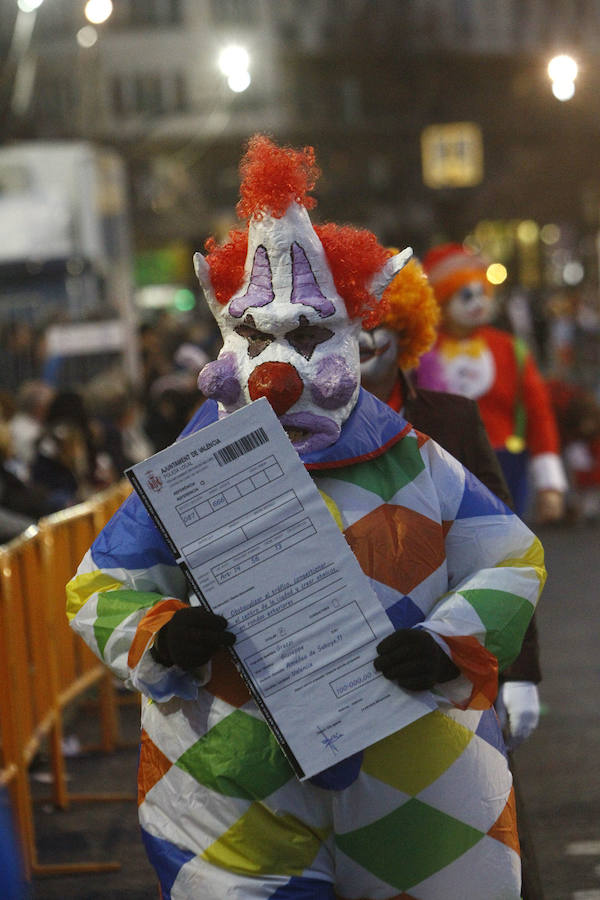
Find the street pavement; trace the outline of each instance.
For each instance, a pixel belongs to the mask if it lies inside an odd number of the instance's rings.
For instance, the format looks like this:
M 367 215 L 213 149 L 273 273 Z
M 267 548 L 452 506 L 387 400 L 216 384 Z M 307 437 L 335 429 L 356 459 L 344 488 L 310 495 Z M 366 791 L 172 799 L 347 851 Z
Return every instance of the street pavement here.
M 537 731 L 513 756 L 528 846 L 533 848 L 543 892 L 529 900 L 600 900 L 600 728 L 598 677 L 600 667 L 598 613 L 600 589 L 600 524 L 580 524 L 535 529 L 544 544 L 549 575 L 538 613 L 543 679 L 540 690 L 544 711 Z M 33 879 L 33 899 L 41 900 L 159 900 L 154 874 L 146 859 L 138 829 L 135 802 L 75 804 L 64 813 L 42 803 L 35 807 L 39 857 L 42 862 L 69 860 L 117 860 L 122 864 L 119 872 Z M 136 706 L 124 705 L 120 712 L 123 738 L 132 743 L 107 757 L 90 753 L 69 759 L 71 791 L 135 791 L 139 713 Z M 93 720 L 85 709 L 70 726 L 83 742 L 92 739 Z M 465 896 L 448 900 L 490 900 Z M 45 787 L 34 780 L 38 795 Z
M 514 754 L 515 769 L 535 850 L 546 900 L 600 900 L 600 715 L 599 692 L 600 652 L 599 609 L 600 585 L 600 524 L 536 529 L 545 549 L 548 580 L 540 602 L 538 617 L 543 678 L 539 689 L 544 711 L 538 729 Z
M 121 745 L 112 754 L 85 751 L 85 746 L 98 742 L 98 733 L 95 712 L 84 705 L 66 729 L 68 742 L 76 739 L 84 747 L 84 752 L 67 759 L 69 793 L 73 795 L 90 793 L 131 795 L 131 799 L 117 802 L 73 802 L 66 811 L 57 810 L 40 799 L 49 793 L 45 778 L 48 769 L 43 756 L 33 768 L 31 780 L 32 790 L 38 801 L 35 805 L 35 822 L 39 863 L 117 862 L 121 865 L 119 871 L 55 876 L 41 876 L 33 879 L 32 900 L 159 900 L 159 892 L 154 871 L 147 860 L 140 835 L 135 798 L 140 719 L 139 705 L 131 694 L 123 694 L 119 715 Z

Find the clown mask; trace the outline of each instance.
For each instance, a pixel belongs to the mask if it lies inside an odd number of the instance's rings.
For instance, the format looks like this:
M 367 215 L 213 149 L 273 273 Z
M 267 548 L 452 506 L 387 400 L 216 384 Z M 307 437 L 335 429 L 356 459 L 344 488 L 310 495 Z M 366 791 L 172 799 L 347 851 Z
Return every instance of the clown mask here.
M 494 312 L 494 300 L 484 284 L 479 280 L 473 280 L 460 288 L 447 300 L 443 308 L 443 326 L 446 331 L 458 337 L 468 336 L 471 331 L 487 323 L 492 319 Z
M 289 188 L 298 167 L 306 173 L 314 162 L 301 152 L 279 149 L 264 137 L 254 138 L 245 162 L 246 177 L 242 187 L 253 194 L 245 251 L 245 263 L 239 285 L 225 303 L 218 296 L 218 277 L 211 267 L 211 256 L 194 255 L 195 269 L 223 337 L 223 347 L 217 359 L 203 367 L 198 381 L 201 392 L 218 402 L 221 415 L 227 414 L 261 397 L 266 397 L 299 453 L 314 452 L 335 443 L 357 400 L 360 383 L 358 339 L 362 314 L 357 316 L 336 285 L 330 261 L 332 253 L 337 263 L 344 258 L 338 249 L 327 254 L 324 246 L 332 236 L 327 226 L 323 226 L 324 243 L 311 223 L 303 193 Z M 390 258 L 369 233 L 370 261 L 363 271 L 363 292 L 371 298 L 373 310 L 386 285 L 412 254 L 410 249 Z M 357 231 L 349 228 L 347 235 L 350 242 L 356 238 Z M 335 247 L 346 231 L 335 231 Z M 280 172 L 288 166 L 294 170 L 281 179 Z M 352 243 L 345 250 L 352 257 Z M 244 244 L 244 238 L 238 234 L 238 243 Z M 266 180 L 270 190 L 260 186 Z
M 397 333 L 391 328 L 386 326 L 378 326 L 370 331 L 362 330 L 359 335 L 359 346 L 361 377 L 361 382 L 365 388 L 385 400 L 397 378 L 399 341 Z
M 398 369 L 409 373 L 418 363 L 420 356 L 432 346 L 436 338 L 440 312 L 435 296 L 421 265 L 416 259 L 412 258 L 395 277 L 384 293 L 383 298 L 385 311 L 381 325 L 371 330 L 360 331 L 359 340 L 362 385 L 369 391 L 384 401 L 388 401 L 398 379 Z

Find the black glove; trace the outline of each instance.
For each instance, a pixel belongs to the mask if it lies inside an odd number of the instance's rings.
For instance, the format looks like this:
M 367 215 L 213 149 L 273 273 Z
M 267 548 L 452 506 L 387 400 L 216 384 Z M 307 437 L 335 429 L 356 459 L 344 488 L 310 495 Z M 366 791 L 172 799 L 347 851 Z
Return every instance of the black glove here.
M 398 630 L 381 641 L 377 647 L 378 655 L 374 661 L 374 667 L 387 678 L 394 681 L 401 687 L 408 690 L 429 690 L 436 684 L 451 680 L 459 675 L 461 672 L 428 632 L 418 629 L 407 629 Z
M 176 665 L 185 670 L 192 670 L 206 663 L 220 647 L 231 647 L 236 639 L 232 632 L 226 631 L 227 621 L 223 616 L 217 615 L 200 607 L 187 607 L 178 610 L 169 621 L 157 633 L 151 651 L 153 658 L 164 666 Z

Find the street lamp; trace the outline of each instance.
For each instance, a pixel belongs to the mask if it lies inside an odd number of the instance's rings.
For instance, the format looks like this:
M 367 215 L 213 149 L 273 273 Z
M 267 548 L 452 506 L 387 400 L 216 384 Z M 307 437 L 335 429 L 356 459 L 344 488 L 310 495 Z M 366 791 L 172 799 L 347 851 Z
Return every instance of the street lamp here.
M 31 105 L 36 71 L 36 56 L 31 50 L 32 37 L 37 17 L 37 11 L 44 0 L 17 0 L 18 10 L 8 53 L 8 57 L 15 59 L 15 71 L 11 93 L 10 107 L 12 112 L 19 117 L 24 116 Z
M 487 280 L 494 285 L 500 285 L 507 279 L 508 273 L 506 267 L 501 263 L 496 262 L 489 265 L 486 271 Z
M 249 54 L 245 48 L 237 45 L 229 45 L 220 52 L 218 59 L 218 65 L 220 70 L 227 78 L 227 82 L 231 91 L 238 93 L 245 91 L 249 86 L 251 82 L 251 77 L 248 69 L 250 61 Z
M 548 64 L 547 71 L 552 83 L 552 91 L 554 96 L 561 101 L 567 101 L 572 98 L 575 92 L 575 82 L 578 72 L 578 66 L 574 59 L 568 55 L 564 54 L 560 54 L 552 58 Z
M 98 33 L 96 29 L 91 25 L 82 26 L 78 31 L 76 35 L 76 39 L 79 46 L 85 49 L 89 49 L 97 43 L 98 39 Z
M 89 22 L 93 24 L 101 24 L 109 18 L 113 10 L 113 5 L 112 0 L 88 0 L 85 6 L 84 11 L 86 17 Z

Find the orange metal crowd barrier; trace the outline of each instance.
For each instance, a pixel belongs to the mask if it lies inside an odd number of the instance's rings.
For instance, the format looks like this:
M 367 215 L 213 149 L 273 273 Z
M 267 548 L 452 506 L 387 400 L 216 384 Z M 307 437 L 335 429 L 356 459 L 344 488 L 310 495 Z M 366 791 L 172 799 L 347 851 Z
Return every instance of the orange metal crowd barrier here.
M 98 532 L 131 491 L 128 483 L 123 482 L 76 506 L 49 516 L 0 548 L 0 783 L 9 790 L 27 874 L 58 874 L 110 870 L 120 867 L 116 862 L 84 862 L 41 864 L 37 858 L 29 768 L 36 753 L 44 746 L 49 755 L 52 777 L 52 803 L 65 810 L 70 802 L 134 799 L 132 795 L 114 794 L 70 794 L 67 788 L 66 765 L 62 749 L 63 717 L 68 706 L 96 687 L 98 695 L 99 747 L 106 752 L 114 750 L 118 739 L 116 693 L 111 673 L 68 625 L 65 610 L 65 586 Z

